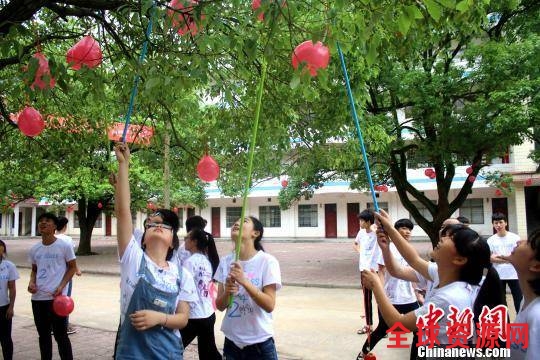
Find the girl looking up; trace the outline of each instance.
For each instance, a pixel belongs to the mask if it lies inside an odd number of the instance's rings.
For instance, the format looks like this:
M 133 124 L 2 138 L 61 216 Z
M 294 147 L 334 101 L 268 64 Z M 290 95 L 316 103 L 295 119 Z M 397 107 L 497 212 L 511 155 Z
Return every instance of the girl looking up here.
M 115 210 L 117 221 L 118 252 L 121 265 L 121 323 L 116 359 L 183 359 L 183 350 L 179 330 L 187 324 L 189 316 L 189 301 L 196 301 L 195 289 L 191 274 L 178 268 L 174 262 L 170 262 L 174 249 L 178 248 L 179 240 L 177 234 L 180 224 L 176 213 L 166 209 L 159 209 L 148 217 L 140 246 L 134 238 L 132 228 L 131 203 L 129 183 L 129 161 L 130 153 L 126 144 L 116 144 L 115 149 L 118 166 L 118 171 L 115 195 Z
M 275 306 L 276 298 L 276 291 L 281 288 L 281 275 L 278 261 L 271 255 L 265 253 L 261 244 L 264 229 L 262 224 L 256 217 L 250 216 L 245 218 L 244 223 L 236 220 L 231 229 L 231 239 L 237 243 L 240 227 L 243 226 L 239 260 L 234 262 L 235 256 L 234 252 L 221 259 L 215 278 L 218 283 L 218 295 L 216 301 L 217 308 L 222 311 L 226 310 L 221 329 L 225 335 L 224 351 L 224 357 L 229 360 L 244 359 L 277 360 L 277 354 L 273 337 L 272 312 Z M 233 297 L 232 305 L 228 307 L 229 296 Z

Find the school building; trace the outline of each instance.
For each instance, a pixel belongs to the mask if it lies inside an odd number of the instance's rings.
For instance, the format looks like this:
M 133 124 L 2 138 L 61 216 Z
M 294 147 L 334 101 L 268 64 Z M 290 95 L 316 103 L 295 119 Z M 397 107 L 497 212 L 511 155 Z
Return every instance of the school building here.
M 249 192 L 247 214 L 257 216 L 265 226 L 265 237 L 285 240 L 353 238 L 359 230 L 357 215 L 362 209 L 374 207 L 370 191 L 351 190 L 347 181 L 336 181 L 325 183 L 323 187 L 316 190 L 311 198 L 298 201 L 286 210 L 280 210 L 278 198 L 284 178 L 277 178 L 260 182 Z M 505 158 L 493 160 L 492 164 L 486 171 L 499 171 L 513 175 L 514 192 L 507 196 L 498 194 L 495 188 L 489 186 L 480 175 L 476 178 L 472 192 L 461 208 L 452 215 L 466 215 L 471 221 L 471 227 L 483 235 L 492 235 L 491 216 L 492 212 L 502 212 L 508 215 L 509 229 L 524 238 L 533 230 L 540 227 L 540 175 L 537 171 L 538 167 L 528 156 L 535 144 L 530 141 L 511 148 Z M 203 209 L 187 207 L 178 209 L 182 224 L 186 217 L 197 214 L 208 220 L 207 230 L 217 237 L 229 237 L 231 224 L 240 217 L 242 199 L 223 196 L 214 182 L 207 186 L 207 207 Z M 41 213 L 49 210 L 51 205 L 44 199 L 38 201 L 31 199 L 15 205 L 12 212 L 0 215 L 0 236 L 35 236 L 37 227 L 36 220 Z M 409 213 L 401 204 L 395 188 L 390 187 L 387 192 L 376 193 L 379 207 L 388 210 L 393 219 L 410 218 Z M 413 186 L 422 191 L 431 199 L 437 201 L 436 181 L 425 176 L 425 168 L 410 169 L 407 174 Z M 103 213 L 95 225 L 93 235 L 115 235 L 115 218 Z M 455 196 L 468 176 L 465 166 L 458 166 L 449 197 Z M 79 234 L 78 221 L 74 211 L 60 213 L 69 218 L 68 233 L 75 236 Z M 413 240 L 427 239 L 426 234 L 419 226 L 413 230 Z M 135 216 L 135 225 L 141 228 L 146 214 L 140 213 Z M 427 215 L 426 209 L 419 209 Z

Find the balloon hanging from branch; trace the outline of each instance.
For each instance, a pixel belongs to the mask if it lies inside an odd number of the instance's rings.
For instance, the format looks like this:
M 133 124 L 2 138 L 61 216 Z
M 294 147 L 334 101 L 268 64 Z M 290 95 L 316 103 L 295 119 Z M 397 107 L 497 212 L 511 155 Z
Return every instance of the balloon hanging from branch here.
M 219 176 L 220 168 L 217 162 L 210 156 L 207 153 L 199 162 L 197 166 L 197 172 L 200 179 L 206 182 L 211 182 L 216 180 Z
M 102 54 L 99 43 L 91 36 L 87 35 L 73 46 L 68 51 L 66 55 L 66 60 L 73 70 L 80 70 L 83 65 L 85 65 L 89 68 L 92 69 L 100 65 L 102 61 Z
M 264 21 L 265 16 L 265 12 L 264 9 L 260 9 L 263 2 L 273 2 L 276 0 L 252 0 L 252 6 L 251 4 L 252 9 L 257 16 L 258 21 Z M 285 7 L 287 4 L 285 0 L 281 1 L 281 7 Z
M 30 137 L 34 137 L 38 135 L 42 132 L 45 127 L 45 123 L 41 114 L 35 108 L 26 106 L 23 110 L 18 116 L 17 121 L 18 126 L 20 131 L 25 135 Z
M 319 69 L 324 69 L 328 67 L 330 56 L 329 49 L 319 41 L 315 45 L 311 40 L 307 40 L 296 47 L 292 55 L 292 66 L 296 71 L 301 63 L 304 63 L 311 76 L 313 77 L 317 75 Z
M 53 88 L 56 83 L 55 79 L 51 75 L 49 65 L 49 63 L 45 55 L 40 52 L 36 52 L 33 56 L 38 62 L 38 66 L 35 73 L 33 83 L 29 86 L 33 91 L 36 87 L 42 90 L 46 88 Z M 26 66 L 24 71 L 28 71 L 28 66 Z
M 167 15 L 170 19 L 172 23 L 172 27 L 176 30 L 179 35 L 182 36 L 189 33 L 194 37 L 200 30 L 195 20 L 195 8 L 199 2 L 198 0 L 173 0 L 169 2 L 168 7 Z M 205 15 L 201 14 L 201 20 L 205 19 Z

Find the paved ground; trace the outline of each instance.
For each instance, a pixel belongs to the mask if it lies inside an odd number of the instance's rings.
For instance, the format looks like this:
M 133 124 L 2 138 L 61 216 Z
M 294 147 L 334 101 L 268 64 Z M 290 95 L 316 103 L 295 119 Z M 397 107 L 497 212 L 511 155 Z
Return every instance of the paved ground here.
M 281 359 L 354 359 L 366 337 L 355 333 L 362 323 L 362 305 L 358 282 L 357 257 L 352 249 L 351 239 L 325 242 L 269 242 L 264 244 L 267 251 L 275 255 L 280 262 L 284 286 L 278 295 L 278 304 L 274 313 L 277 348 Z M 95 237 L 92 249 L 100 255 L 78 257 L 79 266 L 83 271 L 83 277 L 75 279 L 73 294 L 76 306 L 70 320 L 79 327 L 79 332 L 71 336 L 75 359 L 111 359 L 119 312 L 119 281 L 115 239 Z M 22 277 L 17 284 L 19 289 L 15 311 L 13 335 L 15 350 L 15 359 L 39 359 L 39 354 L 36 331 L 33 323 L 30 305 L 30 295 L 25 290 L 29 275 L 27 256 L 28 249 L 40 238 L 22 238 L 6 241 L 10 260 L 17 264 Z M 383 340 L 377 348 L 378 358 L 399 359 L 408 358 L 408 351 L 387 349 Z M 216 335 L 218 347 L 222 348 L 223 338 L 219 328 L 223 314 L 217 313 Z M 233 248 L 229 241 L 218 241 L 218 249 L 221 256 Z M 185 360 L 197 359 L 196 346 L 192 344 L 186 349 Z M 416 243 L 423 254 L 431 247 L 429 243 Z M 59 359 L 55 348 L 54 358 Z

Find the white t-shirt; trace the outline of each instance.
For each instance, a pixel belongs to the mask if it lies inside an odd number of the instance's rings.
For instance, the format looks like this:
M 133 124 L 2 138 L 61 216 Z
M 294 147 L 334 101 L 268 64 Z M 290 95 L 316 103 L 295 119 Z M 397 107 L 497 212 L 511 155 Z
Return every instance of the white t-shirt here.
M 493 255 L 502 255 L 507 256 L 511 254 L 520 239 L 519 235 L 511 232 L 506 232 L 506 235 L 502 237 L 497 234 L 495 234 L 488 238 L 487 242 Z M 508 263 L 493 263 L 493 266 L 497 271 L 501 280 L 517 280 L 517 273 L 515 269 L 512 264 Z
M 178 249 L 174 250 L 173 254 L 173 258 L 177 263 L 178 266 L 185 266 L 185 262 L 192 254 L 191 252 L 185 249 L 185 243 L 181 243 Z
M 417 301 L 411 282 L 393 277 L 386 271 L 384 279 L 384 290 L 391 303 L 396 305 L 413 303 Z M 390 251 L 395 263 L 402 267 L 408 266 L 408 264 L 392 242 L 390 245 Z M 384 266 L 384 260 L 380 259 L 379 264 Z
M 17 270 L 15 265 L 10 261 L 2 258 L 0 265 L 0 306 L 4 306 L 10 304 L 8 292 L 8 282 L 19 279 L 19 274 Z
M 257 305 L 241 285 L 238 294 L 234 296 L 232 306 L 228 308 L 222 323 L 221 329 L 227 338 L 234 342 L 237 346 L 242 348 L 246 346 L 262 342 L 273 336 L 272 314 L 267 312 Z M 245 275 L 255 287 L 262 291 L 263 287 L 268 285 L 275 284 L 278 291 L 281 287 L 281 276 L 279 263 L 275 257 L 262 251 L 258 251 L 257 255 L 246 261 L 239 261 L 242 267 Z M 224 284 L 229 273 L 231 265 L 234 260 L 234 254 L 230 254 L 221 259 L 219 266 L 214 277 L 214 279 L 220 283 Z
M 367 233 L 365 229 L 360 229 L 355 239 L 355 243 L 360 246 L 359 261 L 359 271 L 368 270 L 378 270 L 378 265 L 382 257 L 382 253 L 378 245 L 377 241 L 376 232 L 374 231 Z
M 55 234 L 55 237 L 58 239 L 62 239 L 60 240 L 66 241 L 74 247 L 75 247 L 75 244 L 71 236 L 69 236 L 65 234 Z
M 443 310 L 444 314 L 438 323 L 440 328 L 437 338 L 441 345 L 448 344 L 449 340 L 446 331 L 447 316 L 451 314 L 450 309 L 450 305 L 455 306 L 460 312 L 467 308 L 473 310 L 474 306 L 474 302 L 481 287 L 476 286 L 460 281 L 456 281 L 441 287 L 434 287 L 428 302 L 427 298 L 425 302 L 420 308 L 414 310 L 417 318 L 428 314 L 429 308 L 429 304 L 433 304 L 437 308 Z M 428 267 L 428 272 L 434 283 L 439 284 L 438 267 L 436 263 L 430 263 Z
M 528 338 L 528 348 L 524 349 L 521 344 L 511 344 L 511 360 L 529 360 L 538 359 L 540 352 L 540 297 L 536 297 L 524 310 L 523 305 L 523 299 L 520 308 L 520 310 L 516 316 L 515 323 L 527 323 L 529 331 Z
M 135 287 L 139 281 L 138 272 L 142 257 L 145 256 L 147 267 L 153 276 L 156 282 L 154 285 L 156 289 L 168 292 L 178 292 L 176 303 L 176 307 L 180 301 L 192 302 L 197 300 L 196 290 L 191 273 L 184 268 L 181 275 L 180 286 L 181 288 L 179 292 L 177 281 L 179 277 L 179 271 L 177 265 L 173 262 L 168 262 L 169 268 L 165 269 L 161 268 L 150 259 L 143 251 L 133 236 L 124 253 L 120 260 L 121 268 L 121 282 L 120 286 L 121 294 L 121 323 L 124 320 L 128 306 L 134 291 Z M 179 332 L 174 332 L 179 336 Z
M 210 291 L 210 287 L 212 280 L 212 269 L 211 264 L 207 257 L 200 253 L 195 253 L 184 261 L 184 268 L 188 269 L 193 275 L 194 282 L 197 290 L 198 300 L 190 303 L 190 319 L 196 319 L 207 318 L 214 313 Z
M 67 262 L 71 261 L 76 259 L 72 244 L 62 240 L 55 240 L 51 245 L 44 245 L 41 241 L 30 248 L 29 257 L 29 263 L 37 265 L 36 280 L 37 292 L 32 295 L 31 300 L 52 300 L 54 292 L 60 284 L 67 270 Z M 67 287 L 64 287 L 62 294 L 67 295 Z

